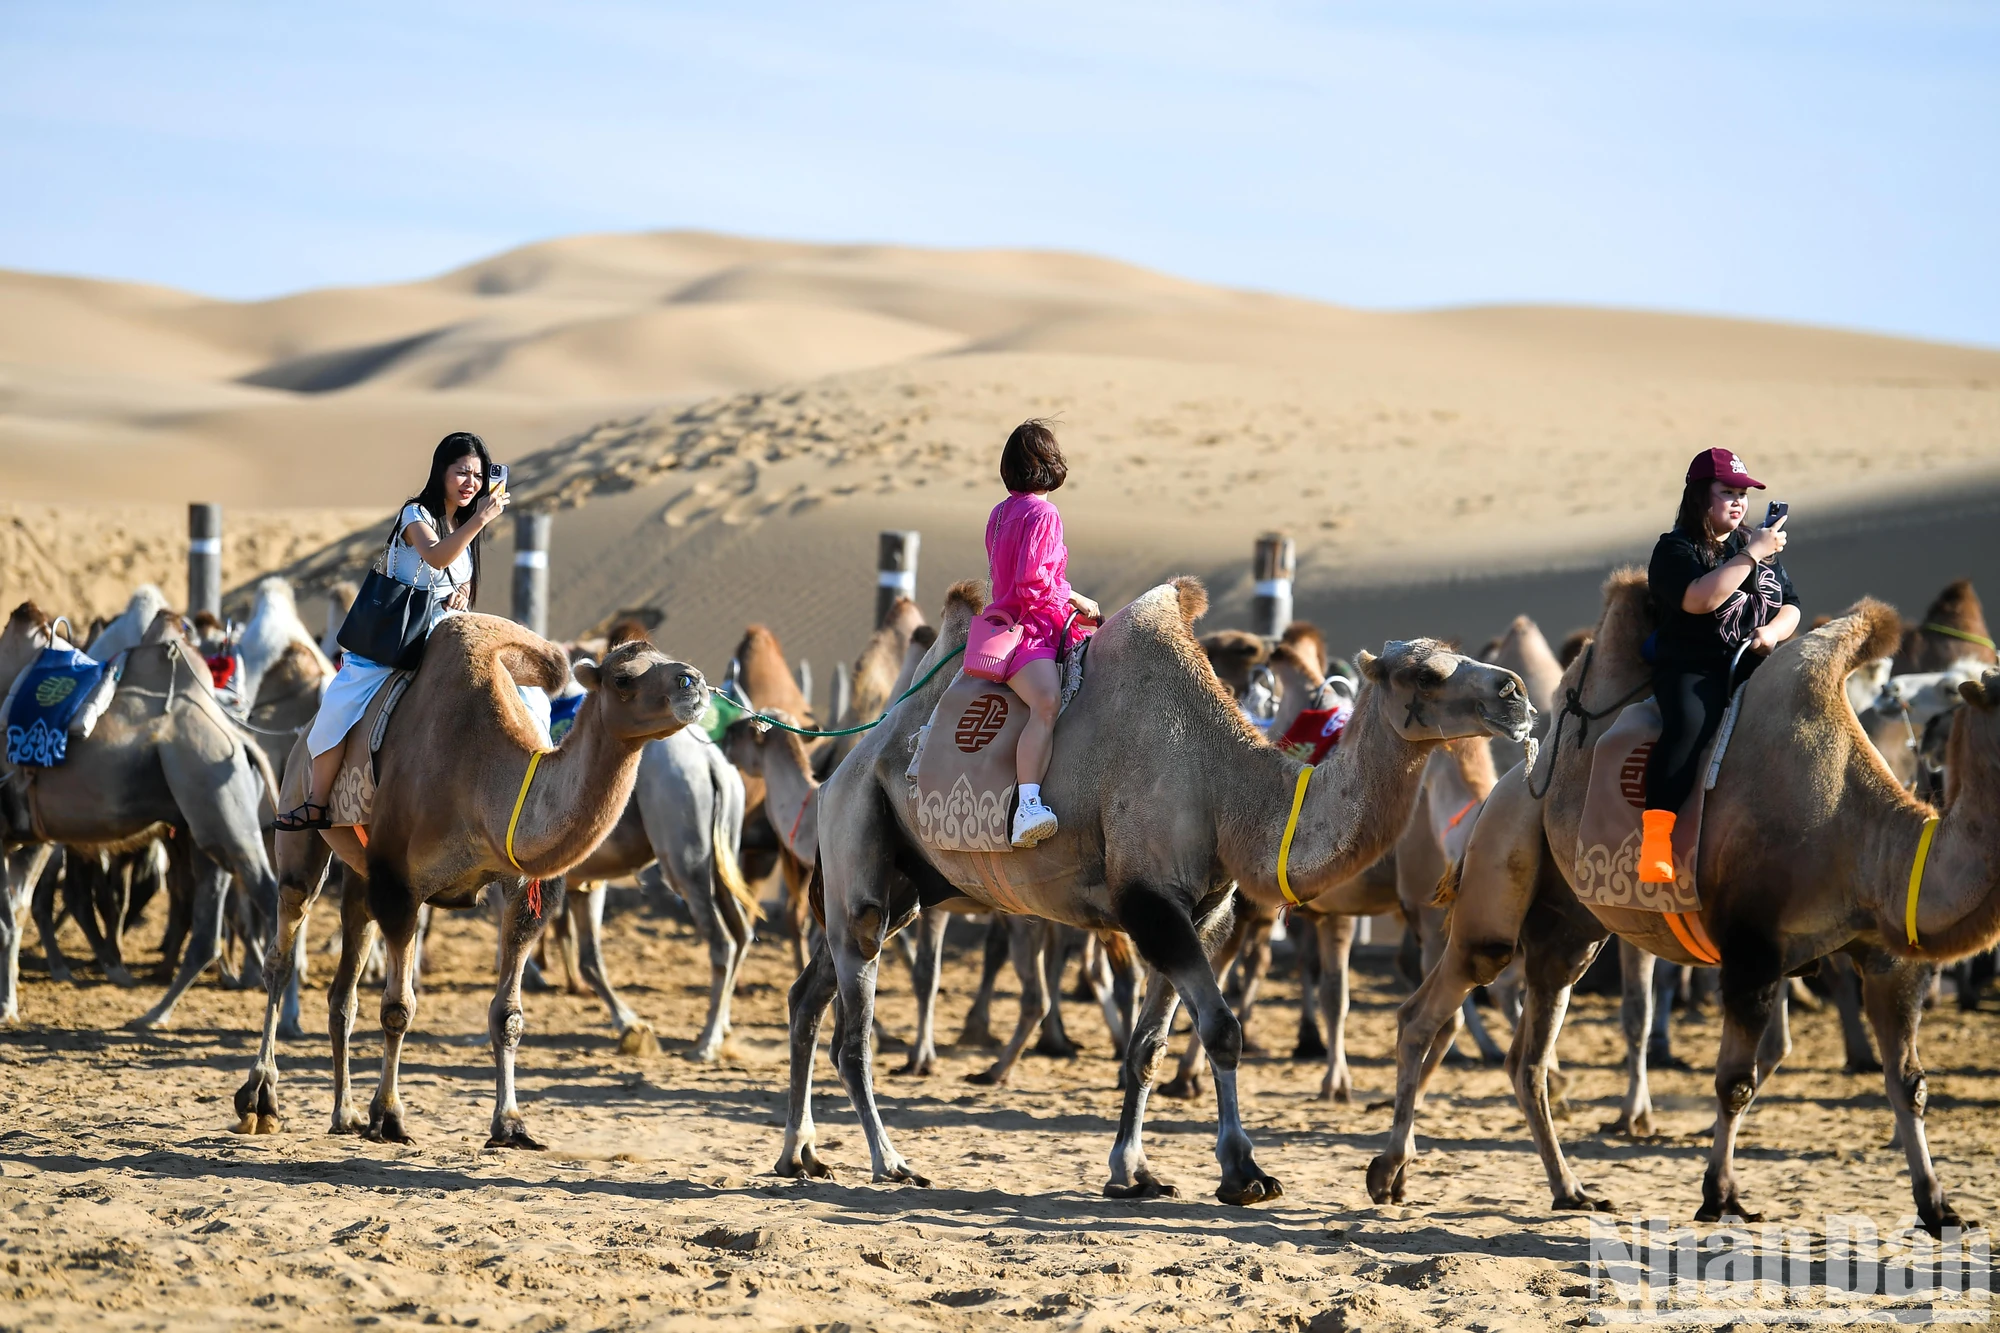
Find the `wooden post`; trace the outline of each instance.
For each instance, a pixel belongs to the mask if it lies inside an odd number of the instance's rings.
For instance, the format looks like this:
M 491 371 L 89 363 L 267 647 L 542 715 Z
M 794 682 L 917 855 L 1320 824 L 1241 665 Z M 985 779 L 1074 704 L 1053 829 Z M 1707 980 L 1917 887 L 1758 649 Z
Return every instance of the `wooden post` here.
M 877 628 L 884 624 L 898 596 L 915 599 L 920 536 L 919 531 L 882 531 L 879 537 L 878 560 L 878 577 L 875 622 Z
M 552 521 L 549 514 L 518 514 L 515 520 L 515 550 L 512 592 L 512 618 L 536 634 L 546 637 L 548 605 L 548 551 Z
M 188 584 L 187 614 L 191 617 L 203 611 L 220 616 L 222 512 L 220 504 L 196 504 L 189 505 Z
M 1252 631 L 1268 638 L 1280 637 L 1291 621 L 1293 613 L 1293 580 L 1295 572 L 1295 547 L 1293 539 L 1285 533 L 1266 533 L 1257 540 L 1253 564 L 1254 590 L 1252 605 Z

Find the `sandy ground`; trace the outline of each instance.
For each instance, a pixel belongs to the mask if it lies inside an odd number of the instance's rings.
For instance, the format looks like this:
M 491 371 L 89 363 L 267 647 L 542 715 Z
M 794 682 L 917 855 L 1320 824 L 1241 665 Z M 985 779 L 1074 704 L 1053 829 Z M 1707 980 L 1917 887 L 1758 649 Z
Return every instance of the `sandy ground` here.
M 1581 1220 L 1548 1212 L 1545 1186 L 1501 1073 L 1447 1069 L 1426 1112 L 1410 1207 L 1366 1203 L 1361 1174 L 1384 1129 L 1396 984 L 1365 975 L 1351 1029 L 1359 1096 L 1352 1107 L 1318 1102 L 1319 1069 L 1270 1056 L 1245 1063 L 1250 1127 L 1285 1199 L 1248 1211 L 1213 1202 L 1212 1104 L 1156 1101 L 1148 1138 L 1154 1166 L 1183 1185 L 1181 1200 L 1112 1202 L 1099 1195 L 1117 1102 L 1104 1027 L 1084 1006 L 1071 1019 L 1086 1054 L 1072 1062 L 1028 1057 L 1009 1090 L 965 1085 L 986 1053 L 949 1049 L 930 1080 L 882 1079 L 887 1121 L 931 1188 L 872 1186 L 854 1118 L 821 1073 L 821 1142 L 838 1175 L 810 1184 L 773 1179 L 785 1078 L 781 1026 L 789 951 L 769 940 L 756 946 L 740 994 L 731 1059 L 714 1069 L 680 1059 L 702 1016 L 705 965 L 690 931 L 620 895 L 609 932 L 614 976 L 666 1045 L 659 1057 L 622 1057 L 594 999 L 533 994 L 522 1062 L 523 1105 L 546 1154 L 484 1151 L 491 1092 L 483 1013 L 490 994 L 490 927 L 466 915 L 442 923 L 403 1071 L 417 1144 L 398 1148 L 324 1134 L 330 1086 L 323 1039 L 286 1044 L 282 1056 L 288 1132 L 259 1139 L 231 1135 L 230 1097 L 250 1059 L 258 997 L 205 985 L 190 993 L 173 1032 L 139 1036 L 116 1028 L 151 998 L 105 986 L 53 987 L 29 954 L 23 1025 L 0 1038 L 0 1329 L 319 1327 L 962 1329 L 1037 1324 L 1048 1328 L 1536 1329 L 1581 1323 L 1591 1310 Z M 1752 1113 L 1740 1158 L 1750 1196 L 1779 1218 L 1811 1224 L 1829 1210 L 1901 1217 L 1909 1197 L 1878 1079 L 1844 1075 L 1833 1016 L 1799 1015 L 1796 1051 Z M 1595 1135 L 1622 1082 L 1613 1002 L 1581 997 L 1561 1048 L 1575 1112 L 1563 1123 L 1582 1177 L 1624 1207 L 1689 1219 L 1698 1202 L 1709 1102 L 1706 1073 L 1660 1073 L 1654 1086 L 1669 1137 L 1638 1144 Z M 1942 1006 L 1927 1019 L 1934 1152 L 1963 1212 L 1995 1215 L 2000 1080 L 1987 1058 L 2000 1025 L 1990 1006 L 1975 1016 Z M 1293 984 L 1282 980 L 1251 1028 L 1267 1047 L 1290 1049 Z M 974 982 L 977 949 L 955 956 L 944 987 L 944 1031 L 954 1036 Z M 905 974 L 887 970 L 885 1021 L 906 1032 L 912 1013 Z M 365 994 L 357 1064 L 366 1096 L 379 1046 Z M 1717 1031 L 1713 1019 L 1682 1024 L 1682 1048 L 1701 1065 Z M 315 952 L 307 1022 L 317 1025 L 330 958 Z

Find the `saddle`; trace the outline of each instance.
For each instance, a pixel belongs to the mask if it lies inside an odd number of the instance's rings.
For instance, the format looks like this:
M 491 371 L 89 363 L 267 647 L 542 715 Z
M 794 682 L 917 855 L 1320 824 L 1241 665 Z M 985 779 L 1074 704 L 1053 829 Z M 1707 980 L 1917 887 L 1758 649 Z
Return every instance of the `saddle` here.
M 918 733 L 916 752 L 905 775 L 912 781 L 917 835 L 924 844 L 938 851 L 1003 853 L 1012 851 L 1011 825 L 1016 795 L 1016 748 L 1029 716 L 1028 706 L 1007 686 L 961 672 L 947 688 L 929 720 Z M 1059 662 L 1064 711 L 1083 685 L 1087 638 Z
M 68 644 L 43 649 L 13 682 L 0 715 L 6 726 L 6 760 L 10 765 L 55 766 L 65 761 L 70 737 L 86 738 L 109 703 L 116 686 L 116 673 Z
M 1706 784 L 1698 783 L 1677 815 L 1672 841 L 1676 878 L 1673 884 L 1644 883 L 1638 879 L 1637 863 L 1642 836 L 1646 765 L 1662 731 L 1661 713 L 1651 698 L 1627 706 L 1593 747 L 1590 776 L 1578 838 L 1574 881 L 1576 894 L 1585 905 L 1663 913 L 1700 912 L 1701 906 L 1695 875 Z
M 414 676 L 414 671 L 394 671 L 371 700 L 359 723 L 350 730 L 344 741 L 340 765 L 328 803 L 330 820 L 335 826 L 366 825 L 370 822 L 378 772 L 376 759 L 391 716 Z

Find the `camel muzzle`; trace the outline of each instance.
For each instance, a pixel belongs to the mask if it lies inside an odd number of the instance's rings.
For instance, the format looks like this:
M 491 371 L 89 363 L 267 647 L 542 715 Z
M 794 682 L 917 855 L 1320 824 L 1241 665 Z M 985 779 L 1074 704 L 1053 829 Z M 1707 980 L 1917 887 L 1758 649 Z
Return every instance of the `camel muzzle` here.
M 1519 710 L 1509 707 L 1499 719 L 1482 709 L 1482 720 L 1493 735 L 1505 738 L 1516 743 L 1525 743 L 1530 737 L 1537 714 L 1531 703 L 1521 699 Z

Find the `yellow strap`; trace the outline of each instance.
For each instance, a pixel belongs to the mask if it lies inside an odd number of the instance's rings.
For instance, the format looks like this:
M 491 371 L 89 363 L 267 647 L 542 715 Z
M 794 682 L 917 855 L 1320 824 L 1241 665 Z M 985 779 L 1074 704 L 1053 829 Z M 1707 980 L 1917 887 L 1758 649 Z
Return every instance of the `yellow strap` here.
M 522 868 L 514 854 L 514 842 L 517 825 L 532 781 L 544 752 L 537 751 L 530 758 L 510 819 L 506 835 L 505 846 L 506 855 L 517 870 Z
M 1299 774 L 1287 823 L 1282 837 L 1277 864 L 1277 882 L 1286 901 L 1293 906 L 1301 906 L 1301 901 L 1293 892 L 1289 884 L 1288 871 L 1289 854 L 1297 827 L 1308 784 L 1314 770 L 1312 766 L 1306 765 Z
M 1918 946 L 1917 912 L 1921 884 L 1929 852 L 1940 818 L 1934 815 L 1925 821 L 1909 879 L 1906 908 L 1906 932 L 1909 945 L 1914 948 Z

